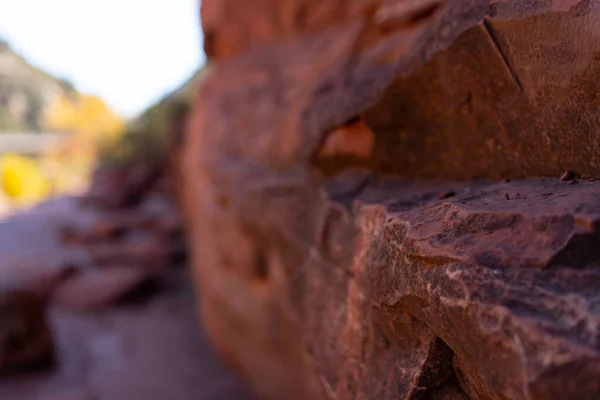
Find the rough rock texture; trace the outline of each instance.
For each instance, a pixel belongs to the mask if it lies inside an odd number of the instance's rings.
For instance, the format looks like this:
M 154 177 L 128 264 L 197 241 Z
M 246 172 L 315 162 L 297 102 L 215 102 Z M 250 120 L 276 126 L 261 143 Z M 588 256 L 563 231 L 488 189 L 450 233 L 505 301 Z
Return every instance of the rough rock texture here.
M 265 399 L 481 399 L 485 400 L 592 399 L 600 398 L 600 183 L 586 180 L 557 179 L 567 168 L 584 177 L 600 176 L 597 154 L 600 123 L 597 71 L 600 65 L 600 2 L 596 0 L 416 1 L 407 0 L 295 1 L 261 0 L 244 5 L 232 0 L 203 0 L 202 10 L 207 52 L 216 62 L 198 94 L 188 125 L 184 165 L 184 202 L 197 284 L 202 297 L 201 313 L 208 335 L 221 354 L 242 372 L 257 393 Z M 499 178 L 521 179 L 499 184 Z

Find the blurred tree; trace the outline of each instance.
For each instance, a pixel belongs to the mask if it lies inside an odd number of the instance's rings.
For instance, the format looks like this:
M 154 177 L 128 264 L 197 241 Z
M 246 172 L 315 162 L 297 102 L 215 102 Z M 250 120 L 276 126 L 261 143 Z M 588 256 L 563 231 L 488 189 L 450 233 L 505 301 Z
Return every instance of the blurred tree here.
M 5 131 L 16 130 L 21 128 L 20 124 L 15 118 L 13 114 L 8 110 L 4 108 L 0 105 L 0 134 Z
M 106 142 L 117 140 L 121 137 L 125 126 L 122 121 L 99 97 L 82 95 L 75 92 L 67 92 L 48 107 L 44 120 L 46 129 L 71 133 L 70 140 L 59 150 L 53 154 L 54 164 L 58 166 L 53 173 L 53 181 L 60 176 L 59 193 L 69 186 L 80 188 L 82 182 L 87 182 L 90 173 L 96 162 L 100 145 Z
M 65 93 L 70 94 L 75 94 L 76 92 L 76 90 L 72 82 L 66 79 L 60 79 L 59 82 L 59 84 L 61 88 Z
M 150 107 L 141 115 L 127 125 L 122 135 L 105 141 L 101 147 L 100 162 L 107 165 L 126 165 L 131 163 L 156 166 L 164 162 L 168 151 L 168 137 L 174 120 L 183 119 L 187 112 L 191 98 L 210 71 L 210 64 L 205 64 L 192 74 L 182 85 L 166 95 L 158 102 Z
M 51 184 L 34 161 L 18 155 L 6 154 L 0 160 L 0 173 L 2 188 L 3 192 L 16 204 L 27 205 L 32 204 L 49 196 L 51 192 Z
M 26 100 L 27 98 L 28 107 L 24 117 L 26 123 L 32 130 L 36 131 L 40 131 L 42 127 L 41 124 L 40 118 L 43 113 L 44 103 L 43 99 L 41 99 L 39 95 L 32 90 L 28 90 L 25 92 Z
M 119 135 L 123 129 L 123 123 L 119 117 L 99 98 L 95 96 L 89 96 L 70 93 L 62 96 L 53 104 L 51 104 L 45 114 L 45 125 L 48 129 L 69 132 L 85 138 L 89 140 L 99 140 L 108 137 L 114 137 Z

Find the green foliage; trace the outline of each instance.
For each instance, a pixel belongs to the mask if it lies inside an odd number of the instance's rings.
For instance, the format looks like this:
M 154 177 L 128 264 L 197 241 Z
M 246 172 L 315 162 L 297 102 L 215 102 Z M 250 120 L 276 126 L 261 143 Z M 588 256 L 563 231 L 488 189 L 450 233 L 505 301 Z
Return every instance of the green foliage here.
M 0 135 L 1 131 L 5 131 L 18 130 L 22 129 L 23 127 L 15 117 L 15 116 L 11 114 L 8 110 L 4 108 L 0 108 Z
M 162 163 L 167 155 L 169 135 L 174 127 L 174 122 L 186 116 L 190 99 L 209 70 L 207 64 L 194 73 L 192 77 L 181 86 L 144 112 L 140 117 L 127 126 L 123 135 L 117 139 L 106 143 L 101 147 L 100 163 L 111 165 L 126 165 L 130 163 L 153 164 Z
M 26 124 L 34 131 L 40 131 L 42 128 L 42 124 L 41 122 L 44 110 L 45 105 L 42 99 L 32 90 L 28 90 L 26 93 L 28 105 L 28 108 L 24 116 Z
M 167 140 L 175 119 L 184 115 L 187 111 L 187 99 L 166 99 L 148 109 L 142 116 L 127 127 L 124 133 L 120 138 L 105 143 L 101 148 L 100 159 L 102 163 L 113 165 L 123 165 L 132 162 L 146 164 L 162 163 L 167 154 Z

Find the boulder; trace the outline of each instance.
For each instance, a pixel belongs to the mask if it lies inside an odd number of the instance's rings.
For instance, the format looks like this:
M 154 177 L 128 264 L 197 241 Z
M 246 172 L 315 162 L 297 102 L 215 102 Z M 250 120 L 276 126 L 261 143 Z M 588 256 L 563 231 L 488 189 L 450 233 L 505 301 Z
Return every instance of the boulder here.
M 44 298 L 36 294 L 25 291 L 12 291 L 8 292 L 0 292 L 0 376 L 12 374 L 35 368 L 49 365 L 54 359 L 54 350 L 51 332 L 45 316 L 46 304 Z
M 145 192 L 135 207 L 112 209 L 83 202 L 80 198 L 68 197 L 52 200 L 26 212 L 8 217 L 0 222 L 0 374 L 8 374 L 47 365 L 55 352 L 50 328 L 45 313 L 51 304 L 74 311 L 85 312 L 109 308 L 122 299 L 138 293 L 146 295 L 152 292 L 140 290 L 162 279 L 166 270 L 182 263 L 185 258 L 181 219 L 172 199 L 161 193 Z
M 600 397 L 599 207 L 600 185 L 592 179 L 600 175 L 597 153 L 600 122 L 597 73 L 600 66 L 600 3 L 596 1 L 477 0 L 465 1 L 360 0 L 327 2 L 262 0 L 244 5 L 232 0 L 204 0 L 201 4 L 207 51 L 215 63 L 196 97 L 188 121 L 181 190 L 203 322 L 213 345 L 228 362 L 235 366 L 262 398 L 271 399 L 594 399 Z M 574 172 L 580 179 L 559 180 L 566 169 Z

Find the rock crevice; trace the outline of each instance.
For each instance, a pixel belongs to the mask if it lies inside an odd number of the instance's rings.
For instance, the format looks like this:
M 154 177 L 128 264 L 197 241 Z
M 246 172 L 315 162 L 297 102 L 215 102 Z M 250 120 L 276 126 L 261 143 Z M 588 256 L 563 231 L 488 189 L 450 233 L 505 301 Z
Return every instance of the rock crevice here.
M 202 12 L 215 68 L 196 98 L 187 129 L 182 188 L 196 279 L 203 301 L 202 316 L 215 347 L 241 371 L 259 395 L 266 399 L 476 399 L 491 400 L 594 399 L 600 396 L 600 378 L 598 233 L 600 185 L 585 178 L 599 176 L 597 151 L 599 106 L 595 53 L 600 52 L 599 10 L 595 2 L 517 0 L 420 2 L 405 1 L 287 2 L 263 0 L 249 7 L 228 1 L 204 0 Z M 576 171 L 583 179 L 562 181 L 557 178 L 567 169 Z

